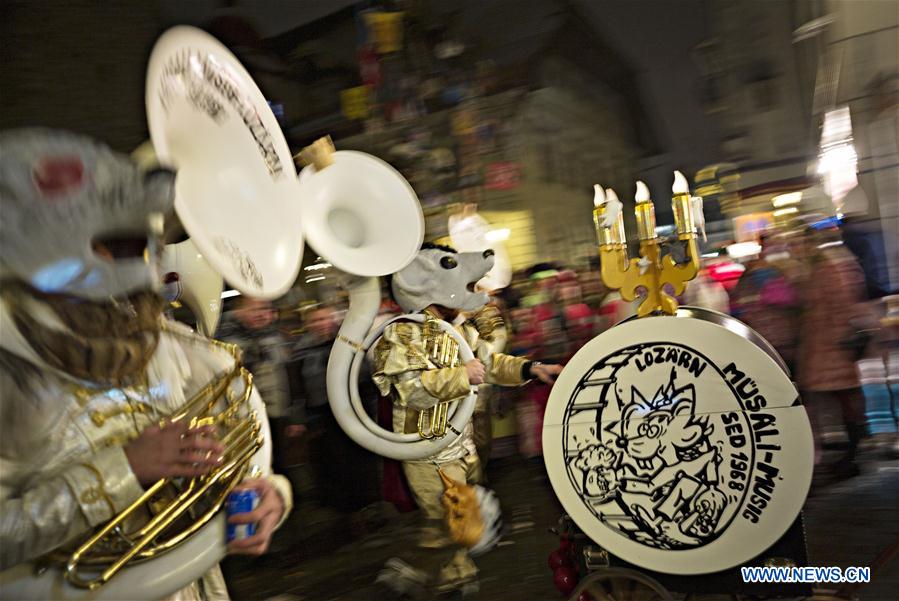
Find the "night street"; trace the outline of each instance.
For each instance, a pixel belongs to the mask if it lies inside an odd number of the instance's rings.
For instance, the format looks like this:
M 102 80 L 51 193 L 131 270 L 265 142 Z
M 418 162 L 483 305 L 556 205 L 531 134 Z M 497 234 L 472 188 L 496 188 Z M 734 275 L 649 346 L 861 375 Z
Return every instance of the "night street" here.
M 259 560 L 256 574 L 250 574 L 243 563 L 226 563 L 234 600 L 259 601 L 272 598 L 297 601 L 358 600 L 372 601 L 381 597 L 380 590 L 371 584 L 386 560 L 411 543 L 415 514 L 394 515 L 391 523 L 352 542 L 344 540 L 348 530 L 335 523 L 302 527 L 301 505 L 286 527 L 302 528 L 306 535 L 293 555 L 297 561 L 291 570 L 288 560 L 272 556 Z M 481 592 L 478 599 L 517 601 L 562 599 L 552 584 L 552 574 L 547 567 L 547 557 L 558 545 L 558 539 L 547 530 L 554 525 L 562 511 L 543 473 L 543 464 L 526 463 L 518 458 L 491 463 L 491 476 L 504 504 L 509 532 L 498 548 L 477 560 L 481 573 Z M 899 495 L 899 462 L 866 460 L 861 477 L 816 488 L 806 504 L 805 513 L 809 566 L 866 566 L 899 535 L 899 515 L 896 511 L 896 500 Z M 899 562 L 894 561 L 880 572 L 872 575 L 872 582 L 860 591 L 861 599 L 875 601 L 893 601 L 899 586 Z M 700 596 L 704 599 L 727 598 L 716 596 Z
M 0 5 L 0 590 L 3 601 L 899 601 L 899 0 L 1 0 Z

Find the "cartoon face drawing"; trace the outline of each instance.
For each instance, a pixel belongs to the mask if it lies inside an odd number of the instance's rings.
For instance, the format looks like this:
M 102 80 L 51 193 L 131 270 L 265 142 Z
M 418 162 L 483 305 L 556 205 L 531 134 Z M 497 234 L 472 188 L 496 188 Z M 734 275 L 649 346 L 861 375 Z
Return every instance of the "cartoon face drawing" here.
M 628 456 L 638 460 L 643 460 L 661 455 L 670 448 L 663 437 L 667 432 L 670 421 L 670 415 L 659 413 L 643 420 L 631 419 L 627 416 L 622 423 L 624 449 Z
M 580 489 L 602 519 L 627 536 L 653 546 L 675 549 L 701 544 L 714 538 L 727 508 L 733 505 L 734 495 L 728 496 L 721 488 L 719 473 L 723 433 L 712 424 L 708 414 L 697 413 L 696 377 L 706 370 L 696 366 L 692 370 L 676 365 L 659 365 L 650 378 L 631 378 L 629 386 L 610 386 L 605 389 L 602 400 L 606 410 L 599 413 L 593 431 L 599 433 L 598 440 L 586 440 L 570 465 L 577 473 Z M 616 413 L 618 419 L 604 419 Z
M 669 384 L 658 390 L 649 402 L 636 387 L 632 387 L 632 401 L 623 408 L 618 444 L 623 448 L 626 455 L 634 460 L 638 465 L 649 466 L 648 461 L 656 457 L 666 465 L 672 465 L 689 453 L 689 449 L 701 444 L 709 429 L 707 417 L 695 417 L 695 388 L 692 384 L 676 388 L 677 371 L 672 367 Z

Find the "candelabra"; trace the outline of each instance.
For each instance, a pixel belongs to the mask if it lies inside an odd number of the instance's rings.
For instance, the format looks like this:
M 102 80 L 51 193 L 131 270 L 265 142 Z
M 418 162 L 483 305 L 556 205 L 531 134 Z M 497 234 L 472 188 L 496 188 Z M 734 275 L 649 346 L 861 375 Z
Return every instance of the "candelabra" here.
M 629 258 L 621 204 L 611 189 L 604 194 L 598 185 L 596 189 L 594 216 L 601 260 L 601 276 L 605 286 L 619 291 L 623 300 L 634 301 L 642 292 L 644 297 L 637 310 L 638 318 L 659 312 L 674 314 L 678 305 L 675 295 L 682 294 L 688 281 L 694 278 L 699 271 L 700 259 L 696 221 L 702 221 L 702 216 L 693 214 L 697 204 L 691 198 L 686 180 L 680 172 L 675 172 L 672 205 L 678 238 L 687 245 L 687 261 L 677 264 L 670 255 L 661 256 L 660 241 L 656 234 L 654 207 L 648 188 L 638 181 L 635 212 L 640 243 L 640 258 Z

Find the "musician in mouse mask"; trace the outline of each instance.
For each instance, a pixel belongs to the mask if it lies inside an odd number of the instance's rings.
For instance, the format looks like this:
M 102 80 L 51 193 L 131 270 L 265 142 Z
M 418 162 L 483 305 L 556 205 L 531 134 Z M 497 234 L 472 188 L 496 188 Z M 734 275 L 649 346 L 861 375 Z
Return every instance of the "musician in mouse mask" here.
M 507 386 L 519 385 L 535 377 L 550 384 L 561 370 L 559 365 L 546 365 L 520 357 L 484 352 L 491 347 L 483 342 L 475 320 L 464 321 L 456 326 L 477 357 L 461 365 L 457 342 L 442 334 L 434 320 L 454 321 L 460 313 L 475 313 L 489 301 L 486 293 L 474 291 L 474 286 L 493 266 L 493 251 L 459 253 L 450 247 L 426 244 L 411 263 L 392 276 L 391 289 L 395 299 L 406 313 L 423 312 L 427 318 L 424 323 L 400 321 L 388 325 L 375 349 L 373 377 L 381 392 L 393 398 L 393 428 L 395 432 L 408 433 L 421 432 L 439 406 L 468 396 L 471 386 L 486 382 Z M 457 485 L 470 481 L 477 469 L 477 456 L 470 422 L 458 438 L 437 454 L 418 461 L 404 461 L 403 470 L 424 518 L 416 557 L 390 560 L 378 580 L 395 592 L 407 594 L 475 592 L 477 588 L 477 570 L 466 547 L 459 544 L 453 512 L 448 517 L 444 506 L 455 500 Z
M 163 318 L 158 265 L 163 216 L 172 211 L 174 173 L 166 170 L 143 172 L 127 158 L 85 137 L 58 131 L 35 129 L 0 133 L 0 204 L 3 213 L 0 258 L 2 281 L 0 365 L 0 571 L 32 561 L 80 541 L 136 500 L 159 479 L 204 476 L 221 463 L 227 446 L 214 426 L 167 420 L 207 386 L 238 367 L 238 353 Z M 245 480 L 242 486 L 255 489 L 260 497 L 257 509 L 233 519 L 257 524 L 257 535 L 230 544 L 231 553 L 264 553 L 273 532 L 291 508 L 290 487 L 282 476 L 272 476 L 266 447 L 249 460 L 263 477 Z M 216 558 L 202 584 L 170 585 L 174 599 L 227 599 Z M 262 436 L 267 436 L 262 401 L 246 387 L 227 391 L 237 397 L 245 392 L 252 408 L 262 415 Z

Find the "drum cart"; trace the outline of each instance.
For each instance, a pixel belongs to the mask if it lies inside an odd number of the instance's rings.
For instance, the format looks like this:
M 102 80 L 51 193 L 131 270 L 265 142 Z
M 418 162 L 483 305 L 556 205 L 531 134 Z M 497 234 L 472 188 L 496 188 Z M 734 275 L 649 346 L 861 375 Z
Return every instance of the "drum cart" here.
M 812 432 L 790 373 L 774 348 L 751 328 L 727 315 L 694 307 L 678 307 L 677 297 L 700 271 L 699 233 L 703 230 L 702 199 L 691 196 L 684 176 L 676 171 L 671 200 L 677 240 L 684 253 L 665 252 L 657 232 L 653 204 L 647 187 L 638 181 L 635 210 L 640 258 L 629 257 L 620 201 L 595 186 L 594 211 L 603 283 L 629 301 L 642 298 L 634 316 L 585 344 L 570 360 L 553 389 L 544 418 L 544 457 L 552 485 L 567 513 L 554 531 L 562 544 L 548 557 L 556 586 L 571 601 L 678 601 L 709 595 L 734 599 L 853 599 L 858 586 L 816 592 L 810 583 L 744 583 L 740 567 L 805 567 L 808 562 L 801 509 L 813 471 Z M 899 550 L 899 543 L 885 550 L 871 569 L 885 565 Z M 665 573 L 640 568 L 615 555 L 661 570 Z
M 682 601 L 690 601 L 702 595 L 727 596 L 731 599 L 760 598 L 766 599 L 785 598 L 811 598 L 814 593 L 810 584 L 795 584 L 743 583 L 740 566 L 710 574 L 683 576 L 649 571 L 629 563 L 610 554 L 581 531 L 568 516 L 562 516 L 553 531 L 561 540 L 560 555 L 569 552 L 568 556 L 580 578 L 569 597 L 569 601 Z M 765 552 L 744 565 L 748 566 L 805 566 L 807 561 L 803 522 L 801 515 L 783 536 Z
M 561 517 L 556 528 L 549 530 L 559 537 L 561 545 L 550 557 L 550 568 L 554 559 L 571 561 L 572 569 L 580 578 L 568 596 L 569 601 L 695 601 L 706 595 L 725 596 L 734 601 L 765 599 L 796 599 L 812 601 L 855 601 L 863 598 L 864 583 L 816 586 L 800 584 L 743 583 L 739 567 L 711 574 L 684 576 L 657 573 L 640 568 L 611 555 L 579 530 L 568 515 Z M 765 552 L 748 562 L 746 566 L 805 566 L 807 561 L 803 520 L 801 514 L 784 536 Z M 899 555 L 899 536 L 891 544 L 882 550 L 870 565 L 872 578 Z

